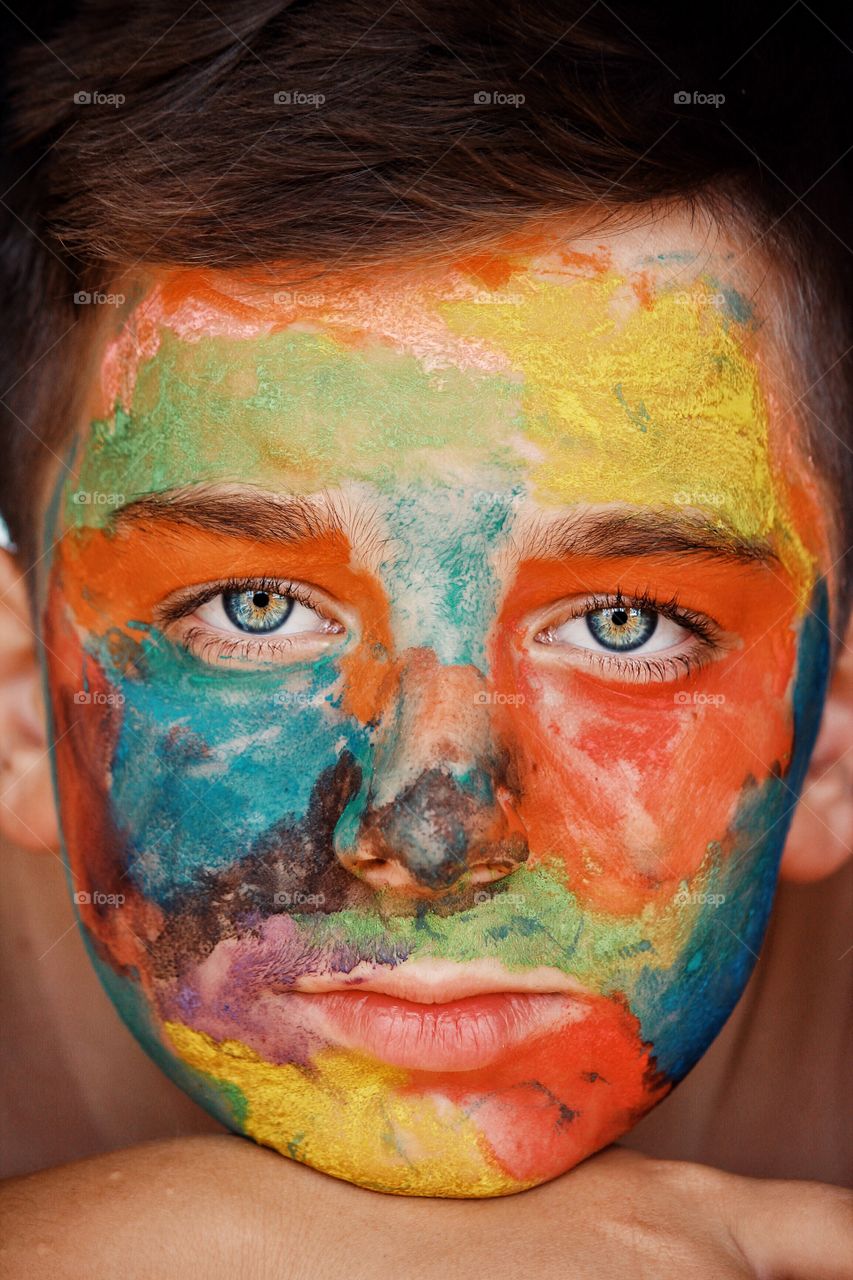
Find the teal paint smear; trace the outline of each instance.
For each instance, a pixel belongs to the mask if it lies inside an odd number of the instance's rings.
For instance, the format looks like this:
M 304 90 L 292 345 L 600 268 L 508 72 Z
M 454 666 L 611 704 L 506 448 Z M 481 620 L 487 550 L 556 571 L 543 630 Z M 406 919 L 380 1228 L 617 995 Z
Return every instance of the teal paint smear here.
M 726 329 L 733 323 L 743 328 L 757 326 L 754 308 L 748 298 L 732 285 L 721 281 L 715 276 L 704 273 L 694 279 L 686 282 L 681 282 L 675 277 L 661 283 L 661 292 L 688 294 L 699 285 L 704 286 L 708 294 L 720 296 L 722 302 L 718 309 Z M 675 253 L 650 256 L 643 259 L 643 264 L 654 265 L 671 262 L 681 265 L 688 265 L 696 260 L 696 254 Z
M 389 535 L 389 555 L 379 570 L 391 605 L 391 623 L 396 649 L 430 648 L 443 665 L 470 665 L 485 673 L 486 646 L 496 616 L 501 586 L 495 566 L 496 551 L 507 538 L 515 508 L 524 491 L 519 483 L 512 484 L 513 476 L 496 476 L 504 482 L 501 490 L 491 491 L 451 486 L 410 485 L 392 493 L 384 513 Z
M 365 728 L 334 709 L 331 693 L 340 673 L 337 664 L 329 659 L 252 671 L 214 668 L 172 644 L 152 628 L 143 636 L 134 665 L 143 678 L 133 678 L 112 667 L 107 636 L 94 653 L 123 700 L 121 729 L 112 762 L 110 795 L 115 827 L 126 835 L 128 875 L 144 894 L 165 907 L 206 873 L 217 873 L 239 860 L 257 839 L 281 822 L 295 825 L 306 816 L 313 788 L 324 770 L 334 766 L 340 755 L 342 733 L 355 756 L 363 756 Z
M 105 993 L 127 1029 L 152 1060 L 173 1083 L 225 1127 L 243 1134 L 250 1109 L 248 1100 L 238 1086 L 195 1069 L 181 1060 L 164 1044 L 159 1035 L 147 1000 L 137 979 L 121 975 L 101 959 L 77 908 L 74 896 L 77 889 L 72 876 L 70 861 L 64 839 L 60 836 L 60 852 L 78 931 L 89 960 Z M 57 787 L 55 752 L 50 752 L 51 766 L 55 793 Z
M 744 328 L 749 327 L 755 327 L 755 315 L 753 306 L 747 298 L 738 290 L 732 286 L 720 281 L 716 276 L 703 276 L 703 280 L 707 285 L 709 292 L 720 297 L 722 301 L 720 312 L 724 326 L 728 329 L 732 323 Z
M 621 383 L 614 385 L 613 391 L 617 401 L 624 410 L 628 418 L 634 425 L 638 426 L 641 432 L 646 432 L 651 423 L 651 419 L 643 401 L 639 401 L 636 408 L 632 408 L 625 400 Z
M 640 261 L 645 265 L 671 263 L 681 265 L 686 265 L 695 261 L 698 255 L 695 251 L 670 251 L 657 254 L 644 256 Z
M 739 291 L 732 287 L 719 285 L 718 290 L 723 296 L 724 300 L 725 314 L 729 319 L 742 326 L 752 325 L 754 321 L 754 309 L 752 305 Z

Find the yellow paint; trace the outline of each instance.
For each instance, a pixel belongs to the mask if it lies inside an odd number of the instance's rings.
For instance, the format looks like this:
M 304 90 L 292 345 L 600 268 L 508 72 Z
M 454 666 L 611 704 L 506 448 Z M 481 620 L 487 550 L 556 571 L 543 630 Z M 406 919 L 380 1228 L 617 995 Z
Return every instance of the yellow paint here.
M 357 1053 L 330 1049 L 319 1052 L 310 1068 L 271 1064 L 237 1039 L 218 1042 L 175 1021 L 163 1025 L 177 1056 L 193 1068 L 239 1088 L 249 1103 L 245 1131 L 253 1139 L 336 1177 L 390 1193 L 450 1197 L 487 1197 L 513 1193 L 533 1184 L 518 1182 L 500 1169 L 487 1151 L 484 1136 L 458 1107 L 426 1095 L 405 1095 L 400 1091 L 410 1078 L 407 1071 L 383 1065 Z
M 708 302 L 708 286 L 697 282 L 690 290 L 658 294 L 649 305 L 640 305 L 623 278 L 613 273 L 590 279 L 564 279 L 556 283 L 521 274 L 511 280 L 516 302 L 479 305 L 454 300 L 439 307 L 451 329 L 486 340 L 508 354 L 524 377 L 523 401 L 526 437 L 545 451 L 544 460 L 530 472 L 535 494 L 542 502 L 629 503 L 646 507 L 680 505 L 707 508 L 729 526 L 748 539 L 778 534 L 782 560 L 798 580 L 810 579 L 811 559 L 789 520 L 788 504 L 774 480 L 770 454 L 767 411 L 744 328 Z

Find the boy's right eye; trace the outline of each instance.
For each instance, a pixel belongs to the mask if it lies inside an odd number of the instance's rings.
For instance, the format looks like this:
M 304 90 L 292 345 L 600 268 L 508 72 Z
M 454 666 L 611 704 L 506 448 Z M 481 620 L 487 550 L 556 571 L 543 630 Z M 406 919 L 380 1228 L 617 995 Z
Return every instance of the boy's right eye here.
M 228 630 L 228 623 L 243 633 L 253 634 L 286 633 L 292 634 L 310 630 L 322 620 L 315 610 L 301 603 L 293 596 L 266 589 L 250 589 L 241 591 L 228 591 L 219 594 L 197 611 L 198 620 Z
M 258 664 L 305 659 L 317 655 L 327 647 L 330 638 L 344 636 L 348 629 L 329 612 L 328 603 L 315 589 L 304 583 L 259 579 L 208 585 L 182 592 L 162 607 L 158 621 L 167 635 L 194 655 L 214 664 L 224 659 L 232 662 L 236 659 Z

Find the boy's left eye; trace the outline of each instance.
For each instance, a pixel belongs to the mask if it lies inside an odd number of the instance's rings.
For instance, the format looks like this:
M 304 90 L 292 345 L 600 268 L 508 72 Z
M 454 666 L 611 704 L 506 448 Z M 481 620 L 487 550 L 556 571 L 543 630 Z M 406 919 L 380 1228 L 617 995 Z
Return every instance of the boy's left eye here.
M 591 610 L 550 629 L 549 642 L 575 646 L 579 648 L 618 654 L 641 650 L 645 654 L 664 651 L 677 645 L 690 634 L 687 629 L 653 609 L 618 604 Z
M 678 605 L 673 598 L 659 603 L 647 590 L 627 599 L 619 593 L 610 597 L 578 597 L 550 610 L 552 619 L 543 627 L 539 625 L 533 638 L 540 654 L 550 652 L 551 658 L 564 663 L 581 663 L 612 679 L 639 681 L 662 681 L 681 678 L 726 651 L 727 643 L 719 625 L 708 616 Z

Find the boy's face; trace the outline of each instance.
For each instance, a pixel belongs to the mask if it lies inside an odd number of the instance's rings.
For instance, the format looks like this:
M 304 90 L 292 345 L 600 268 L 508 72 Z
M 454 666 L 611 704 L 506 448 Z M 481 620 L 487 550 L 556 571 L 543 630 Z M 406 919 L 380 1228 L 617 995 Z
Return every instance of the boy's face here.
M 147 283 L 100 352 L 87 415 L 46 525 L 51 558 L 43 631 L 64 841 L 83 932 L 107 990 L 130 1028 L 174 1080 L 229 1126 L 323 1171 L 384 1191 L 477 1197 L 511 1192 L 556 1176 L 626 1130 L 695 1064 L 738 999 L 760 946 L 790 810 L 805 769 L 825 688 L 828 517 L 799 451 L 766 315 L 743 286 L 735 253 L 703 254 L 701 235 L 685 232 L 666 248 L 628 236 L 592 248 L 531 241 L 496 258 L 289 291 L 243 278 L 172 272 Z

